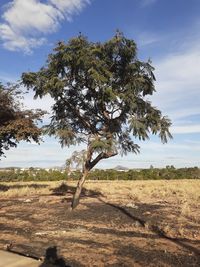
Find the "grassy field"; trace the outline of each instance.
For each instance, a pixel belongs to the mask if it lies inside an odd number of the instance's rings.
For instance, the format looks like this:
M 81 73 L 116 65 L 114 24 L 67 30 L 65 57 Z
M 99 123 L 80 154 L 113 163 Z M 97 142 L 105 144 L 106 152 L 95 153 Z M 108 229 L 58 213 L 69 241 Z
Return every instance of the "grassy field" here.
M 13 242 L 13 250 L 42 257 L 45 253 L 45 249 L 53 245 L 58 247 L 60 253 L 71 266 L 199 266 L 200 260 L 200 180 L 174 180 L 172 181 L 87 181 L 84 188 L 80 204 L 75 211 L 69 211 L 70 203 L 76 182 L 52 182 L 0 183 L 1 216 L 0 221 L 1 233 L 0 248 L 4 248 Z

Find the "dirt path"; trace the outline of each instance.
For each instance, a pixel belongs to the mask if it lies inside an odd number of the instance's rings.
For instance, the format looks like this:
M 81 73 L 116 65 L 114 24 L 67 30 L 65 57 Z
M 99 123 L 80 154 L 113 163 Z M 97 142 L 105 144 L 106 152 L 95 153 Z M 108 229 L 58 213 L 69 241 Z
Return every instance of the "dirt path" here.
M 37 267 L 41 264 L 39 262 L 30 258 L 22 256 L 12 253 L 5 251 L 0 250 L 0 267 L 33 267 Z
M 64 265 L 56 265 L 60 266 L 125 266 L 129 267 L 134 266 L 196 266 L 200 266 L 200 251 L 199 240 L 188 238 L 176 238 L 169 236 L 155 223 L 156 217 L 151 221 L 148 217 L 145 217 L 142 208 L 128 207 L 124 207 L 115 202 L 111 202 L 98 195 L 83 197 L 79 206 L 75 211 L 71 212 L 68 210 L 71 197 L 71 193 L 66 196 L 58 195 L 34 196 L 27 198 L 19 198 L 1 199 L 0 204 L 0 229 L 1 233 L 0 242 L 0 248 L 4 250 L 7 246 L 13 251 L 40 258 L 44 257 L 47 253 L 48 249 L 57 248 L 58 252 L 63 258 Z

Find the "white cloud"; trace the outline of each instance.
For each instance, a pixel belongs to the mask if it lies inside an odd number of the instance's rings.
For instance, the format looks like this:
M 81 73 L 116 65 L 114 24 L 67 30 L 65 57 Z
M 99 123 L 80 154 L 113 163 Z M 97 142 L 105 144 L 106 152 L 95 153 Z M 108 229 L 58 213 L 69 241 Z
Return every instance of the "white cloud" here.
M 162 38 L 161 37 L 154 34 L 153 33 L 143 32 L 144 33 L 140 33 L 138 36 L 138 44 L 141 48 L 142 47 L 146 46 L 151 45 L 160 41 L 161 41 Z
M 89 0 L 46 0 L 45 2 L 40 0 L 13 0 L 7 5 L 5 11 L 2 16 L 3 22 L 0 26 L 0 39 L 2 40 L 4 48 L 13 51 L 18 51 L 22 50 L 26 53 L 31 53 L 32 49 L 45 43 L 45 35 L 55 32 L 58 28 L 62 20 L 67 19 L 68 21 L 71 20 L 73 15 L 81 11 L 85 5 L 89 3 Z
M 52 6 L 48 4 L 41 3 L 40 1 L 34 0 L 14 0 L 13 3 L 12 1 L 3 15 L 3 18 L 14 31 L 18 33 L 25 33 L 31 31 L 29 30 L 34 30 L 44 32 L 48 32 L 54 30 L 57 26 L 58 22 L 57 19 L 61 16 L 59 11 Z
M 188 85 L 193 88 L 196 88 L 196 86 L 199 86 L 200 82 L 200 75 L 199 77 L 200 71 L 199 67 L 200 61 L 200 52 L 199 47 L 194 47 L 193 49 L 186 51 L 180 54 L 177 54 L 169 56 L 159 63 L 158 62 L 157 70 L 159 77 L 160 75 L 160 80 L 162 80 L 162 84 L 166 88 L 169 84 L 169 83 L 173 82 L 173 87 L 170 87 L 173 92 L 175 86 L 176 88 L 177 89 L 182 90 L 182 88 L 187 88 Z M 179 87 L 176 86 L 179 85 Z
M 79 13 L 80 10 L 83 9 L 86 4 L 89 4 L 90 1 L 88 0 L 49 0 L 49 2 L 57 8 L 63 15 L 63 17 L 67 17 L 68 20 L 71 20 L 71 18 L 75 13 Z
M 173 154 L 179 152 L 183 153 L 183 150 L 187 151 L 191 151 L 192 148 L 193 152 L 198 151 L 198 152 L 200 151 L 200 147 L 198 143 L 198 146 L 197 143 L 193 143 L 193 144 L 188 142 L 182 143 L 170 142 L 166 144 L 163 145 L 163 144 L 159 142 L 159 143 L 151 141 L 150 141 L 142 144 L 141 148 L 143 149 L 141 150 L 148 150 L 149 153 L 152 153 L 152 151 L 156 152 L 158 159 L 159 157 L 159 153 L 157 152 L 163 152 L 166 154 L 170 153 L 171 154 L 175 156 L 177 155 Z M 184 156 L 184 154 L 181 155 Z
M 27 93 L 29 94 L 25 94 L 24 97 L 23 101 L 25 108 L 32 109 L 36 109 L 43 108 L 41 109 L 45 110 L 50 113 L 51 111 L 51 107 L 53 106 L 54 102 L 54 100 L 48 95 L 42 97 L 44 98 L 40 99 L 41 98 L 34 99 L 34 93 L 31 91 Z
M 178 126 L 173 126 L 171 130 L 173 134 L 185 134 L 196 133 L 200 133 L 200 124 L 197 124 L 195 125 Z
M 11 51 L 16 51 L 23 50 L 26 54 L 30 54 L 32 52 L 32 48 L 33 48 L 37 47 L 41 45 L 45 42 L 45 38 L 33 38 L 17 34 L 9 25 L 3 24 L 1 25 L 0 26 L 0 32 L 1 36 L 0 38 L 2 39 L 4 48 Z
M 152 102 L 167 114 L 169 115 L 175 125 L 173 126 L 180 126 L 184 118 L 186 128 L 187 127 L 191 127 L 190 118 L 193 116 L 200 115 L 200 105 L 199 107 L 200 96 L 199 92 L 200 88 L 200 51 L 198 43 L 199 43 L 199 38 L 194 45 L 191 47 L 184 51 L 171 55 L 165 56 L 167 57 L 161 59 L 155 64 L 156 68 L 155 72 L 157 80 L 155 85 L 157 91 L 152 98 Z M 197 121 L 193 121 L 193 124 L 197 124 Z M 176 133 L 178 130 L 176 128 Z

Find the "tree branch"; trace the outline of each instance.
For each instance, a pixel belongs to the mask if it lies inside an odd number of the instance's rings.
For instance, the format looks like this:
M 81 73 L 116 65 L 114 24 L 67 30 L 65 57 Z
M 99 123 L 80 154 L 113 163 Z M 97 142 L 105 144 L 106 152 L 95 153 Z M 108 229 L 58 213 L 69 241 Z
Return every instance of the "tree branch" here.
M 97 132 L 96 129 L 97 128 L 95 128 L 86 120 L 84 120 L 86 119 L 82 117 L 79 111 L 76 107 L 72 106 L 70 102 L 65 99 L 64 100 L 73 112 L 73 113 L 77 114 L 76 115 L 86 128 L 92 129 L 95 133 Z
M 90 169 L 92 169 L 100 160 L 112 157 L 118 154 L 117 152 L 110 152 L 104 153 L 106 152 L 101 152 L 94 160 L 90 162 Z

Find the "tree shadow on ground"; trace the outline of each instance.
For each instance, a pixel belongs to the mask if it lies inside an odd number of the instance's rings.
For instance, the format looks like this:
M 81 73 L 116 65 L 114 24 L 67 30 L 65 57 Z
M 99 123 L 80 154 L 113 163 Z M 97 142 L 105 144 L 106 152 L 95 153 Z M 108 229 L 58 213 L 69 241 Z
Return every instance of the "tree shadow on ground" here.
M 139 262 L 140 266 L 169 266 L 190 267 L 198 267 L 200 258 L 199 257 L 195 257 L 191 254 L 187 255 L 181 252 L 177 253 L 178 254 L 175 253 L 160 249 L 157 247 L 150 247 L 147 251 L 146 248 L 142 248 L 134 244 L 128 245 L 123 245 L 118 249 L 116 250 L 114 254 L 117 255 L 126 255 L 126 261 L 130 261 L 134 259 L 134 262 L 138 264 Z M 130 266 L 124 261 L 120 260 L 119 262 L 112 266 Z
M 110 203 L 106 202 L 101 199 L 98 199 L 105 204 L 110 206 L 120 211 L 131 219 L 138 222 L 141 226 L 145 227 L 147 224 L 149 229 L 160 237 L 168 240 L 190 251 L 200 257 L 200 250 L 195 247 L 194 247 L 187 243 L 189 240 L 185 238 L 174 238 L 167 235 L 162 229 L 159 225 L 148 224 L 148 221 L 146 221 L 135 216 L 124 208 L 115 204 Z M 151 209 L 152 211 L 152 206 Z M 149 208 L 150 210 L 150 207 Z
M 65 258 L 65 264 L 68 266 L 88 266 L 77 262 L 73 262 L 74 256 L 74 249 L 79 248 L 78 253 L 83 253 L 86 249 L 86 253 L 90 253 L 90 249 L 95 248 L 96 251 L 103 254 L 104 250 L 109 251 L 111 246 L 114 250 L 115 256 L 117 259 L 117 263 L 113 265 L 108 264 L 104 266 L 135 266 L 127 262 L 133 260 L 144 266 L 154 266 L 148 265 L 147 258 L 156 266 L 158 260 L 161 266 L 166 266 L 162 264 L 170 263 L 170 266 L 199 266 L 196 262 L 200 262 L 199 251 L 195 246 L 195 240 L 180 238 L 171 238 L 165 235 L 159 227 L 159 219 L 156 225 L 151 224 L 150 217 L 145 218 L 145 212 L 150 210 L 152 215 L 159 214 L 163 205 L 159 205 L 144 203 L 135 203 L 138 207 L 137 209 L 120 205 L 117 203 L 111 203 L 102 197 L 101 193 L 91 190 L 84 190 L 84 199 L 77 208 L 72 212 L 66 209 L 66 205 L 59 201 L 63 198 L 56 198 L 57 202 L 49 203 L 45 201 L 45 204 L 34 199 L 31 206 L 24 205 L 19 207 L 15 200 L 12 212 L 14 217 L 9 217 L 10 213 L 2 215 L 9 220 L 13 220 L 16 215 L 26 221 L 31 222 L 31 227 L 21 229 L 19 225 L 16 229 L 6 223 L 0 225 L 2 232 L 7 232 L 12 233 L 16 237 L 15 231 L 20 236 L 27 237 L 27 241 L 23 248 L 21 242 L 16 244 L 17 248 L 30 254 L 31 251 L 40 257 L 44 247 L 52 246 L 56 243 L 57 247 L 62 248 L 62 253 Z M 76 187 L 60 185 L 62 190 L 57 190 L 59 187 L 53 189 L 52 195 L 69 195 L 70 198 Z M 36 208 L 40 211 L 41 215 L 44 211 L 43 217 L 38 217 L 36 221 L 31 216 Z M 84 264 L 86 259 L 89 260 L 89 254 L 75 258 Z M 138 239 L 144 244 L 148 243 L 143 248 L 135 243 Z M 170 249 L 171 245 L 173 247 L 177 246 L 178 255 Z M 40 267 L 52 267 L 44 261 Z M 71 236 L 67 234 L 69 230 L 79 236 Z M 35 232 L 43 232 L 41 236 L 34 235 Z M 7 244 L 9 240 L 5 243 L 0 239 L 0 244 Z M 146 229 L 146 225 L 150 222 L 150 228 Z M 122 240 L 128 240 L 126 245 Z M 138 227 L 134 226 L 137 221 Z M 160 238 L 167 240 L 163 242 Z M 155 245 L 155 250 L 151 243 Z M 22 216 L 25 214 L 26 218 Z M 194 241 L 194 248 L 192 245 Z M 94 254 L 91 255 L 95 258 Z M 95 238 L 96 234 L 98 238 Z
M 161 238 L 166 239 L 171 242 L 183 248 L 184 248 L 193 253 L 199 257 L 200 255 L 200 250 L 190 244 L 194 243 L 195 244 L 196 243 L 186 238 L 178 238 L 174 237 L 174 238 L 167 235 L 159 224 L 159 220 L 157 220 L 157 224 L 155 225 L 150 222 L 149 219 L 144 218 L 143 213 L 145 211 L 150 211 L 153 215 L 156 211 L 156 214 L 160 212 L 158 211 L 164 206 L 160 205 L 155 205 L 151 204 L 139 203 L 139 207 L 137 211 L 137 215 L 135 215 L 136 211 L 134 208 L 127 208 L 102 200 L 103 194 L 97 191 L 89 190 L 83 188 L 81 197 L 82 196 L 89 197 L 93 197 L 97 198 L 100 202 L 115 209 L 119 211 L 124 215 L 125 215 L 130 219 L 137 223 L 142 227 L 148 227 L 148 229 L 157 235 Z M 62 185 L 54 189 L 53 190 L 54 194 L 59 194 L 64 195 L 67 193 L 73 194 L 75 191 L 76 187 L 65 185 L 67 184 L 60 184 Z M 89 209 L 93 209 L 94 203 L 92 204 L 85 204 Z M 92 215 L 90 216 L 88 213 L 87 218 L 94 219 Z M 98 207 L 99 210 L 102 207 Z M 138 213 L 140 213 L 140 216 L 138 216 Z
M 67 185 L 66 183 L 62 183 L 62 184 L 55 188 L 51 189 L 52 193 L 52 195 L 60 196 L 58 195 L 62 196 L 66 195 L 68 192 L 68 194 L 72 194 L 73 195 L 75 193 L 76 187 Z M 83 188 L 81 192 L 81 197 L 103 197 L 103 194 L 101 192 L 93 190 L 88 190 L 90 189 Z
M 41 188 L 45 188 L 49 186 L 46 184 L 37 184 L 33 183 L 31 184 L 27 184 L 19 185 L 21 184 L 12 185 L 8 185 L 0 184 L 0 191 L 5 192 L 11 189 L 15 189 L 30 188 L 38 189 Z
M 55 246 L 51 247 L 50 247 L 46 249 L 46 253 L 45 258 L 43 262 L 39 267 L 70 267 L 70 265 L 67 265 L 64 259 L 63 258 L 58 256 L 57 251 L 57 247 Z
M 123 266 L 126 267 L 135 266 L 132 264 L 138 263 L 142 266 L 164 266 L 168 265 L 170 266 L 191 267 L 195 267 L 199 266 L 199 262 L 200 258 L 196 257 L 195 258 L 193 254 L 187 255 L 183 253 L 176 254 L 162 249 L 156 248 L 151 247 L 151 248 L 147 250 L 134 244 L 122 245 L 121 242 L 114 252 L 113 256 L 118 260 L 113 264 L 107 264 L 104 266 L 115 267 L 119 267 Z M 79 266 L 77 267 L 88 266 L 93 266 L 91 263 L 89 265 L 83 264 L 71 259 L 66 262 L 62 257 L 60 259 L 57 255 L 57 251 L 56 247 L 49 247 L 46 251 L 46 255 L 43 263 L 39 267 L 72 267 Z M 96 241 L 90 242 L 89 240 L 85 240 L 76 238 L 72 238 L 67 241 L 70 242 L 75 243 L 78 245 L 84 245 L 88 247 L 96 248 L 97 250 L 101 249 L 105 249 L 107 245 L 103 243 L 95 242 Z M 95 259 L 93 259 L 92 264 L 94 264 Z M 110 261 L 109 257 L 107 260 Z M 95 264 L 94 266 L 98 266 Z

